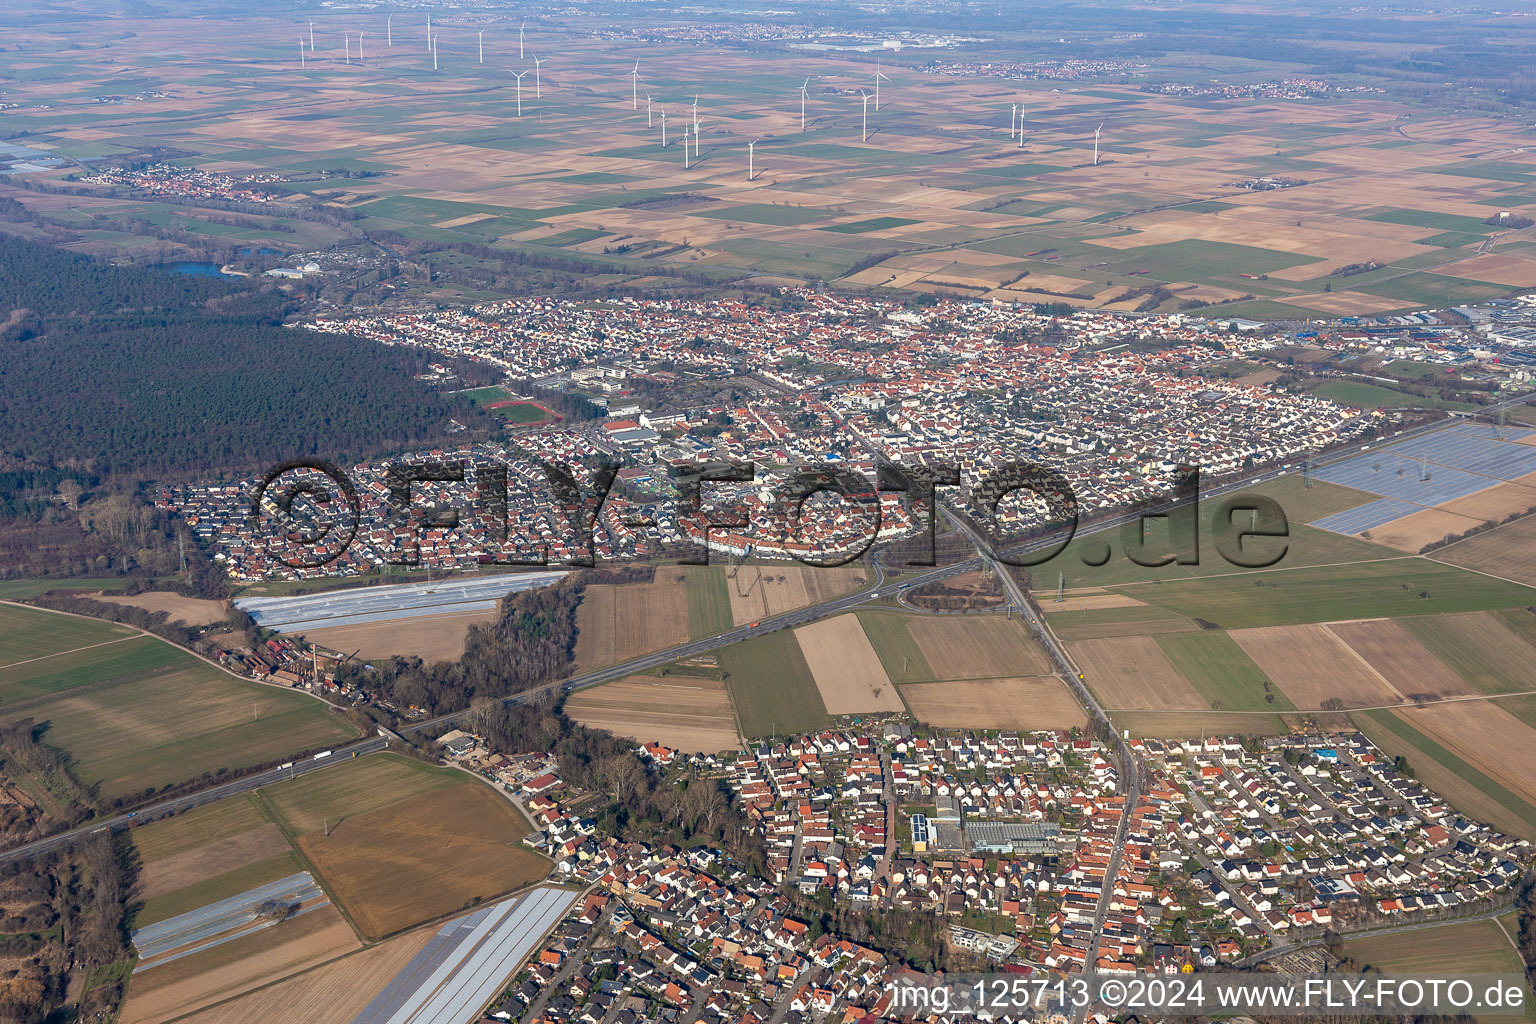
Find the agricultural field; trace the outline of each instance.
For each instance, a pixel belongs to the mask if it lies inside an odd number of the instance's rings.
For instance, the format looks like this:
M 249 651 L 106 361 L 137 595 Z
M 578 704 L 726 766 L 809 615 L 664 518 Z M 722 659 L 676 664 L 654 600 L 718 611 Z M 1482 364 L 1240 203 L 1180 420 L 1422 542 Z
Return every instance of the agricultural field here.
M 1524 968 L 1516 943 L 1518 925 L 1513 914 L 1505 918 L 1454 923 L 1410 932 L 1347 939 L 1344 945 L 1345 954 L 1363 967 L 1367 965 L 1385 974 L 1406 975 L 1452 975 L 1481 972 L 1523 974 Z M 1509 1019 L 1532 1019 L 1529 1013 Z
M 129 984 L 128 996 L 119 1019 L 126 1024 L 146 1024 L 169 1020 L 244 993 L 250 992 L 362 947 L 355 933 L 332 905 L 134 975 Z
M 857 615 L 849 613 L 800 627 L 793 631 L 805 662 L 811 672 L 827 712 L 832 716 L 876 712 L 900 712 L 905 710 L 900 695 L 888 676 Z
M 1219 712 L 1159 711 L 1125 711 L 1111 714 L 1111 721 L 1117 729 L 1128 729 L 1133 736 L 1173 739 L 1215 735 L 1254 736 L 1282 734 L 1287 731 L 1286 724 L 1279 714 Z
M 1462 567 L 1528 586 L 1536 586 L 1536 516 L 1524 518 L 1438 550 L 1432 554 L 1435 560 Z
M 1137 598 L 1172 613 L 1202 619 L 1230 629 L 1258 626 L 1323 622 L 1372 617 L 1395 617 L 1519 607 L 1536 603 L 1536 589 L 1491 578 L 1428 559 L 1402 557 L 1337 566 L 1264 571 L 1197 581 L 1179 581 L 1127 589 Z
M 815 731 L 829 724 L 829 714 L 793 631 L 782 630 L 722 648 L 718 653 L 721 665 L 726 673 L 726 683 L 741 734 L 745 739 Z
M 141 860 L 139 881 L 142 904 L 132 924 L 141 928 L 305 870 L 277 824 L 264 816 L 248 794 L 216 802 L 136 829 L 130 833 Z
M 1466 750 L 1456 742 L 1444 743 L 1420 726 L 1423 720 L 1409 717 L 1410 712 L 1400 709 L 1354 713 L 1349 717 L 1375 744 L 1391 755 L 1405 758 L 1416 776 L 1458 810 L 1481 821 L 1486 821 L 1513 835 L 1536 841 L 1536 804 L 1521 792 L 1498 781 L 1471 760 Z M 1459 741 L 1470 745 L 1487 741 L 1481 737 L 1462 737 Z
M 548 874 L 549 862 L 519 842 L 534 828 L 503 795 L 461 771 L 431 767 L 393 755 L 377 755 L 267 788 L 256 798 L 315 871 L 351 923 L 366 939 L 376 940 L 540 880 Z
M 1344 643 L 1331 627 L 1322 625 L 1303 625 L 1254 628 L 1232 631 L 1231 638 L 1300 710 L 1315 710 L 1332 700 L 1340 701 L 1345 708 L 1372 707 L 1406 702 L 1407 697 L 1391 687 L 1387 680 Z
M 1360 622 L 1336 623 L 1327 627 L 1334 635 L 1345 643 L 1396 691 L 1412 699 L 1436 700 L 1448 697 L 1470 695 L 1479 692 L 1426 649 L 1400 624 L 1391 620 L 1373 620 Z
M 632 738 L 642 743 L 655 742 L 686 752 L 717 752 L 740 749 L 741 742 L 726 685 L 721 681 L 679 674 L 661 676 L 641 675 L 631 676 L 572 694 L 564 703 L 564 712 L 577 723 Z
M 944 680 L 1044 675 L 1052 671 L 1051 662 L 1019 621 L 997 616 L 912 616 L 907 619 L 907 627 L 935 678 Z
M 578 672 L 621 662 L 658 650 L 684 643 L 689 639 L 689 589 L 695 582 L 670 568 L 657 568 L 655 579 L 650 583 L 598 584 L 585 586 L 577 614 L 577 638 L 574 667 Z
M 431 928 L 420 928 L 342 956 L 304 972 L 179 1019 L 185 1024 L 245 1024 L 250 1021 L 304 1020 L 308 1024 L 349 1024 L 424 946 L 434 934 Z
M 5 605 L 0 611 L 12 651 L 0 655 L 16 659 L 0 668 L 0 716 L 10 719 L 25 717 L 47 724 L 46 741 L 70 754 L 77 777 L 107 799 L 128 796 L 211 772 L 238 769 L 346 741 L 358 732 L 320 701 L 283 688 L 238 679 L 162 641 L 120 626 Z
M 1226 632 L 1202 630 L 1165 634 L 1155 638 L 1158 646 L 1174 667 L 1205 700 L 1208 707 L 1237 711 L 1294 710 L 1291 703 Z
M 108 36 L 88 17 L 47 25 L 8 94 L 14 130 L 65 163 L 38 176 L 64 178 L 75 159 L 128 158 L 154 145 L 185 153 L 185 162 L 217 171 L 286 173 L 285 196 L 235 227 L 216 212 L 130 195 L 112 204 L 158 227 L 173 222 L 210 239 L 235 239 L 285 252 L 319 249 L 342 239 L 340 228 L 295 217 L 327 196 L 358 213 L 357 227 L 431 241 L 480 245 L 522 254 L 578 256 L 615 284 L 682 269 L 716 281 L 764 274 L 791 283 L 818 278 L 851 286 L 1126 308 L 1142 304 L 1134 289 L 1162 285 L 1154 306 L 1222 302 L 1221 314 L 1306 316 L 1383 312 L 1495 295 L 1536 283 L 1530 251 L 1483 221 L 1494 208 L 1530 214 L 1536 164 L 1517 123 L 1470 114 L 1401 118 L 1400 105 L 1365 95 L 1304 104 L 1151 94 L 1131 84 L 1060 90 L 1047 81 L 1010 82 L 1006 94 L 1029 111 L 1027 145 L 1009 141 L 1009 110 L 993 76 L 928 76 L 923 55 L 886 54 L 887 83 L 866 139 L 856 91 L 869 75 L 862 55 L 796 52 L 788 70 L 783 52 L 710 46 L 706 84 L 697 43 L 647 39 L 639 87 L 676 111 L 699 93 L 699 159 L 685 162 L 630 96 L 629 63 L 603 36 L 541 24 L 533 39 L 558 66 L 515 114 L 516 21 L 443 12 L 441 70 L 416 47 L 382 47 L 348 63 L 333 44 L 345 31 L 383 38 L 383 17 L 375 12 L 319 10 L 315 28 L 322 47 L 301 67 L 291 51 L 291 20 L 264 12 L 198 27 L 218 62 L 184 52 L 185 23 L 130 15 Z M 102 214 L 103 197 L 9 190 L 31 209 L 56 216 L 81 233 L 76 248 L 109 255 L 147 250 L 158 244 Z M 102 108 L 93 101 L 111 82 L 70 56 L 89 44 L 112 66 L 151 68 L 162 96 Z M 1262 191 L 1233 187 L 1257 174 L 1304 174 L 1307 187 Z M 439 295 L 476 295 L 479 277 L 433 284 Z M 1374 259 L 1384 268 L 1340 282 L 1332 270 Z M 474 257 L 453 252 L 438 262 L 475 270 Z M 1360 175 L 1370 175 L 1374 206 L 1359 203 Z M 1093 128 L 1104 123 L 1103 159 L 1094 163 Z M 486 28 L 486 63 L 474 56 L 477 29 Z M 796 87 L 809 74 L 803 127 Z M 754 176 L 746 176 L 747 143 L 756 140 Z M 347 170 L 358 176 L 321 178 L 320 170 Z
M 1077 641 L 1067 645 L 1069 653 L 1082 670 L 1084 680 L 1107 709 L 1122 710 L 1152 709 L 1175 710 L 1193 710 L 1208 706 L 1208 702 L 1180 674 L 1152 637 L 1133 636 Z
M 1534 617 L 1521 610 L 1506 613 L 1477 612 L 1403 619 L 1400 624 L 1424 648 L 1478 691 L 1489 693 L 1511 693 L 1536 688 L 1529 669 L 1536 660 L 1536 648 L 1516 630 L 1504 615 Z
M 1276 570 L 1390 558 L 1398 553 L 1389 548 L 1308 525 L 1314 519 L 1371 502 L 1376 496 L 1347 487 L 1317 481 L 1308 489 L 1299 476 L 1287 475 L 1216 500 L 1203 499 L 1198 506 L 1200 531 L 1195 564 L 1140 565 L 1129 556 L 1132 550 L 1142 562 L 1187 556 L 1184 527 L 1162 518 L 1146 519 L 1144 537 L 1138 548 L 1135 526 L 1077 537 L 1057 555 L 1029 569 L 1035 586 L 1043 593 L 1064 582 L 1069 600 L 1078 593 L 1100 596 L 1107 589 L 1147 601 L 1140 589 L 1119 590 L 1124 585 L 1237 575 L 1253 571 L 1224 559 L 1217 544 L 1236 531 L 1286 529 L 1285 537 L 1255 537 L 1241 542 L 1244 561 L 1270 562 Z M 1229 499 L 1238 508 L 1246 497 L 1270 498 L 1279 505 L 1285 520 L 1236 512 L 1233 521 L 1221 522 L 1221 514 Z M 1092 607 L 1111 607 L 1101 601 Z
M 103 593 L 92 596 L 94 600 L 139 608 L 153 613 L 165 612 L 169 622 L 179 622 L 192 626 L 210 625 L 225 620 L 227 613 L 224 602 L 188 597 L 170 591 L 145 591 L 135 595 L 129 596 Z
M 866 578 L 864 570 L 856 566 L 821 568 L 796 564 L 765 566 L 745 564 L 735 571 L 735 578 L 726 580 L 733 625 L 740 625 L 829 600 L 864 585 Z M 727 576 L 734 570 L 724 570 Z
M 357 653 L 360 658 L 417 657 L 428 663 L 458 659 L 463 655 L 471 625 L 494 621 L 497 613 L 494 609 L 483 611 L 451 612 L 345 625 L 306 629 L 303 635 L 310 642 L 344 654 Z
M 1087 713 L 1056 676 L 1037 676 L 990 679 L 973 679 L 907 684 L 901 687 L 901 695 L 918 721 L 935 728 L 1040 730 L 1064 730 L 1087 725 Z

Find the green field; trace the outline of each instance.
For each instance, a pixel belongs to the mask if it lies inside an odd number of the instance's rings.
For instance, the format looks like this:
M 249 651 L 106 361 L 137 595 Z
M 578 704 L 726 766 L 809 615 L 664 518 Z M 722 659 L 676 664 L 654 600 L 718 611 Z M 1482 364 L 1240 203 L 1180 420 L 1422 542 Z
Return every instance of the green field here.
M 1272 684 L 1267 695 L 1264 689 L 1266 676 L 1241 648 L 1225 632 L 1208 630 L 1165 634 L 1156 637 L 1156 642 L 1175 667 L 1208 702 L 1220 701 L 1223 709 L 1237 711 L 1289 711 L 1295 708 L 1281 690 Z M 1273 697 L 1272 704 L 1265 701 L 1266 695 Z
M 1536 590 L 1414 557 L 1336 566 L 1264 571 L 1197 581 L 1176 581 L 1156 586 L 1119 587 L 1121 592 L 1182 615 L 1198 618 L 1229 628 L 1321 622 L 1372 617 L 1393 617 L 1517 607 L 1536 603 Z
M 730 607 L 730 599 L 723 568 L 716 566 L 687 568 L 687 592 L 690 638 L 697 639 L 729 631 L 734 625 Z
M 1137 538 L 1135 525 L 1079 536 L 1058 555 L 1030 569 L 1034 587 L 1043 592 L 1054 588 L 1062 575 L 1068 589 L 1224 575 L 1251 571 L 1224 558 L 1218 545 L 1225 538 L 1230 546 L 1238 543 L 1237 534 L 1255 529 L 1267 531 L 1283 528 L 1288 532 L 1285 538 L 1258 537 L 1241 540 L 1243 560 L 1253 562 L 1279 557 L 1274 566 L 1284 568 L 1389 558 L 1399 553 L 1384 547 L 1305 525 L 1313 519 L 1375 500 L 1373 495 L 1321 482 L 1307 489 L 1299 476 L 1286 476 L 1219 498 L 1201 498 L 1198 564 L 1149 567 L 1134 563 L 1126 553 Z M 1144 562 L 1184 553 L 1167 517 L 1145 519 L 1144 542 L 1138 555 Z M 1249 497 L 1265 497 L 1277 502 L 1285 521 L 1238 511 L 1224 523 L 1221 515 L 1229 500 L 1238 506 Z
M 831 721 L 792 630 L 782 630 L 720 649 L 720 662 L 727 674 L 726 684 L 743 736 L 749 738 L 812 732 L 826 726 Z
M 530 402 L 519 402 L 515 404 L 493 408 L 490 411 L 513 424 L 528 424 L 546 421 L 553 418 L 551 413 L 540 405 Z
M 1445 403 L 1438 399 L 1408 394 L 1383 387 L 1354 381 L 1330 380 L 1314 389 L 1312 393 L 1317 397 L 1324 398 L 1341 405 L 1365 409 L 1396 408 L 1440 408 L 1457 407 L 1459 403 Z
M 918 223 L 916 220 L 898 217 L 886 216 L 848 223 L 826 226 L 822 230 L 840 233 L 857 234 L 871 231 L 882 230 Z
M 1344 952 L 1363 968 L 1367 965 L 1385 974 L 1441 976 L 1485 972 L 1524 974 L 1524 968 L 1518 951 L 1507 934 L 1495 919 L 1453 923 L 1409 932 L 1347 939 Z M 1505 1019 L 1518 1020 L 1523 1018 L 1517 1015 Z
M 1531 646 L 1532 637 L 1523 637 L 1514 624 L 1522 616 L 1536 625 L 1536 616 L 1518 610 L 1509 612 L 1411 617 L 1400 622 L 1426 649 L 1472 686 L 1487 693 L 1509 693 L 1532 689 L 1529 665 L 1536 659 L 1536 647 Z
M 208 772 L 239 769 L 353 738 L 358 732 L 318 700 L 278 687 L 240 680 L 163 641 L 114 624 L 7 606 L 0 608 L 0 651 L 13 658 L 23 639 L 32 659 L 0 668 L 0 718 L 31 718 L 43 727 L 43 741 L 68 753 L 76 776 L 108 800 L 188 780 Z
M 308 774 L 267 788 L 254 795 L 258 805 L 290 838 L 325 828 L 327 821 L 333 826 L 345 817 L 354 817 L 382 809 L 407 798 L 465 783 L 469 777 L 453 769 L 435 767 L 416 760 L 391 754 L 370 756 L 342 766 Z
M 862 609 L 856 613 L 867 636 L 878 655 L 890 679 L 897 683 L 906 683 L 932 681 L 940 678 L 934 671 L 908 629 L 907 622 L 910 616 L 904 613 Z

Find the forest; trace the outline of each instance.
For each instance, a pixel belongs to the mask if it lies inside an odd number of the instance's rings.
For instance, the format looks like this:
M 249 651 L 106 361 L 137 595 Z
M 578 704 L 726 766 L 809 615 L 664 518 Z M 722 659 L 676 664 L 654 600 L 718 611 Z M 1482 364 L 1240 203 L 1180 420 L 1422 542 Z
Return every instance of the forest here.
M 575 614 L 582 597 L 581 585 L 564 584 L 508 594 L 501 602 L 495 620 L 470 627 L 464 655 L 457 661 L 428 665 L 419 658 L 395 657 L 372 666 L 350 663 L 343 673 L 363 691 L 402 705 L 417 706 L 435 714 L 465 709 L 478 698 L 501 698 L 539 687 L 569 674 L 577 631 Z
M 174 524 L 144 503 L 145 482 L 248 473 L 296 455 L 317 455 L 340 463 L 423 442 L 484 436 L 500 426 L 465 400 L 445 398 L 412 379 L 426 369 L 428 354 L 283 327 L 291 299 L 275 286 L 115 266 L 17 237 L 0 234 L 0 341 L 7 355 L 0 367 L 0 576 L 161 574 L 180 562 Z
M 251 286 L 145 268 L 121 268 L 10 236 L 0 236 L 0 303 L 7 315 L 4 337 L 8 358 L 0 367 L 0 430 L 5 454 L 28 466 L 85 468 L 95 473 L 154 475 L 255 469 L 286 457 L 309 454 L 338 461 L 444 436 L 450 418 L 480 423 L 468 402 L 452 404 L 411 379 L 426 368 L 427 355 L 360 342 L 352 343 L 281 325 L 289 299 L 271 285 Z

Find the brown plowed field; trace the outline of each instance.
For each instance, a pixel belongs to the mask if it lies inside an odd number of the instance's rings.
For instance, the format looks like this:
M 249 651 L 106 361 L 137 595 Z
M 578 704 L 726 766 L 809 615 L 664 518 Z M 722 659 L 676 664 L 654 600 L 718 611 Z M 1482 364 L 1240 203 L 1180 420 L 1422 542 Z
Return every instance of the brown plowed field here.
M 788 564 L 768 566 L 742 565 L 735 578 L 725 580 L 734 624 L 739 625 L 825 601 L 863 585 L 866 580 L 864 569 L 853 566 L 823 568 Z
M 1113 709 L 1183 709 L 1196 710 L 1209 707 L 1208 703 L 1176 669 L 1153 638 L 1143 635 L 1070 642 L 1067 647 L 1083 672 L 1087 684 L 1105 707 Z
M 317 830 L 298 837 L 298 846 L 320 874 L 327 887 L 365 936 L 376 939 L 464 908 L 476 897 L 487 900 L 546 877 L 550 863 L 520 844 L 529 827 L 508 801 L 485 785 L 468 782 L 424 794 L 334 824 L 328 837 Z
M 1086 724 L 1086 714 L 1059 678 L 1052 676 L 1038 676 L 907 684 L 900 688 L 916 720 L 936 728 L 984 728 L 1030 730 L 1068 729 Z
M 1031 639 L 1020 622 L 1001 617 L 917 616 L 908 620 L 908 629 L 935 675 L 941 679 L 960 679 L 1042 675 L 1051 673 L 1051 667 L 1044 653 Z
M 457 659 L 463 655 L 469 627 L 474 624 L 491 622 L 498 612 L 492 609 L 484 611 L 431 614 L 408 618 L 310 629 L 304 635 L 311 642 L 348 655 L 356 651 L 364 658 L 386 658 L 391 656 L 418 657 L 429 663 Z
M 113 604 L 136 607 L 152 612 L 166 612 L 170 622 L 179 621 L 192 626 L 208 625 L 224 620 L 228 612 L 223 601 L 193 598 L 170 592 L 151 591 L 130 596 L 107 594 L 91 595 L 91 599 Z
M 1484 572 L 1497 577 L 1536 587 L 1536 516 L 1531 516 L 1435 551 L 1432 556 L 1435 560 Z
M 137 974 L 129 981 L 129 994 L 120 1016 L 121 1024 L 150 1024 L 165 1021 L 287 977 L 360 947 L 359 941 L 334 907 L 329 906 L 286 922 Z
M 795 629 L 794 634 L 829 714 L 836 715 L 905 710 L 901 697 L 892 683 L 856 615 L 846 614 Z
M 1394 713 L 1527 801 L 1536 802 L 1536 731 L 1500 707 L 1496 701 L 1477 700 L 1447 703 L 1424 708 L 1402 709 Z
M 1346 708 L 1372 707 L 1399 702 L 1406 699 L 1391 687 L 1325 625 L 1309 625 L 1264 627 L 1230 630 L 1230 635 L 1268 677 L 1285 692 L 1299 710 L 1319 709 L 1324 702 L 1334 698 L 1341 700 Z
M 1439 541 L 1448 536 L 1462 533 L 1480 524 L 1481 520 L 1459 515 L 1440 508 L 1426 508 L 1354 535 L 1364 539 L 1415 554 L 1421 551 L 1425 545 Z
M 686 752 L 716 752 L 739 749 L 741 743 L 725 684 L 721 681 L 677 675 L 662 677 L 636 675 L 573 694 L 563 707 L 567 715 L 584 726 L 606 730 L 644 742 L 656 742 Z
M 332 961 L 310 971 L 185 1018 L 183 1024 L 249 1024 L 253 1022 L 302 1021 L 306 1024 L 349 1024 L 431 938 L 435 929 L 423 928 Z
M 140 896 L 145 899 L 191 886 L 201 881 L 271 857 L 281 856 L 289 851 L 289 845 L 276 824 L 268 823 L 249 831 L 213 841 L 199 847 L 146 863 L 140 873 Z
M 1397 622 L 1389 620 L 1333 624 L 1329 629 L 1379 672 L 1400 692 L 1412 698 L 1422 695 L 1432 698 L 1473 694 L 1479 692 L 1427 650 Z
M 575 659 L 577 671 L 614 664 L 654 651 L 684 643 L 689 639 L 688 625 L 689 621 L 686 583 L 678 583 L 674 573 L 658 573 L 654 582 L 587 586 L 577 613 L 578 634 Z

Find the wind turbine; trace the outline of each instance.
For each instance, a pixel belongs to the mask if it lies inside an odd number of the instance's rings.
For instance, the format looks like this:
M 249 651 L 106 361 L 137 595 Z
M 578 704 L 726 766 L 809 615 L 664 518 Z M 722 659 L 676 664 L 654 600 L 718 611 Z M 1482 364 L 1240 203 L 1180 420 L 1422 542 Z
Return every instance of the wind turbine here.
M 302 34 L 299 38 L 299 50 L 301 58 L 301 69 L 307 66 L 305 54 L 305 44 Z
M 749 141 L 749 171 L 748 178 L 749 182 L 755 180 L 755 145 L 760 139 Z
M 666 149 L 666 133 L 667 115 L 663 106 L 660 112 L 661 128 L 661 147 Z
M 346 65 L 350 65 L 350 37 L 348 33 L 344 33 L 345 61 Z
M 478 32 L 479 56 L 479 63 L 484 64 L 483 43 L 483 39 L 484 31 L 483 29 Z
M 652 97 L 648 92 L 647 97 L 647 106 L 648 128 L 653 128 L 654 126 L 652 107 Z
M 632 81 L 632 109 L 638 109 L 638 59 L 631 73 Z
M 1011 106 L 1010 135 L 1010 140 L 1014 140 L 1016 133 L 1016 129 L 1018 118 L 1018 104 L 1014 102 Z
M 520 59 L 524 59 L 524 30 L 526 23 L 525 19 L 521 24 L 519 30 L 519 55 Z
M 363 59 L 363 38 L 364 32 L 360 30 L 359 35 L 359 62 L 362 63 Z
M 308 19 L 309 31 L 309 49 L 312 54 L 314 51 L 314 42 L 313 23 L 312 19 Z
M 536 80 L 536 98 L 541 98 L 541 79 L 539 69 L 543 59 L 539 58 L 535 55 L 534 59 L 535 67 L 534 71 Z
M 386 21 L 387 41 L 387 47 L 392 48 L 392 14 L 388 14 Z
M 697 112 L 698 102 L 698 95 L 696 94 L 693 101 L 692 110 L 692 123 L 695 134 L 697 134 L 698 124 L 698 116 Z
M 684 133 L 684 156 L 685 170 L 689 169 L 690 165 L 688 138 L 688 126 L 685 121 Z
M 800 112 L 800 126 L 803 133 L 806 129 L 806 101 L 809 78 L 808 75 L 800 90 L 801 107 Z
M 427 42 L 429 50 L 434 49 L 435 46 L 431 28 L 430 13 L 427 13 L 426 18 L 426 24 Z
M 861 141 L 867 142 L 868 136 L 867 120 L 868 108 L 870 98 L 869 94 L 861 90 L 861 95 L 863 103 L 863 125 Z
M 1103 124 L 1102 122 L 1095 131 L 1094 138 L 1094 154 L 1093 165 L 1096 166 L 1099 164 L 1099 146 L 1100 134 L 1102 130 Z
M 528 72 L 525 71 L 521 72 L 513 73 L 517 81 L 517 116 L 522 117 L 521 104 L 521 83 L 522 79 Z
M 699 153 L 700 123 L 696 118 L 693 123 L 694 145 L 694 158 L 698 159 Z
M 438 48 L 437 44 L 438 40 L 436 35 L 433 35 L 431 42 L 431 47 L 433 59 L 434 72 L 438 70 Z
M 877 69 L 871 77 L 874 81 L 874 98 L 875 108 L 878 113 L 880 107 L 879 94 L 879 88 L 881 80 L 889 81 L 889 78 L 882 73 L 879 68 L 879 62 L 877 57 Z

